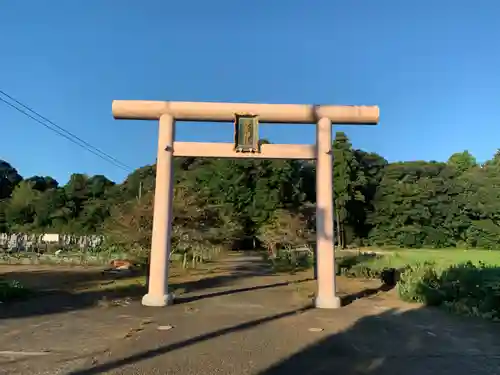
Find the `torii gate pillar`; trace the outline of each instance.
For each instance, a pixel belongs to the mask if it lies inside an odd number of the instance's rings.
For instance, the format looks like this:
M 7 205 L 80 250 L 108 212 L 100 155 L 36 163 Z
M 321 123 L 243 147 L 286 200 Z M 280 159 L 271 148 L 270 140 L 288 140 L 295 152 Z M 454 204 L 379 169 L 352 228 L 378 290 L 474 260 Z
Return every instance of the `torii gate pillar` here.
M 159 119 L 159 127 L 153 224 L 148 291 L 142 300 L 144 306 L 165 306 L 173 303 L 173 297 L 168 291 L 168 270 L 171 241 L 173 186 L 173 157 L 178 156 L 234 158 L 316 159 L 316 215 L 317 243 L 316 250 L 318 283 L 315 304 L 318 308 L 340 308 L 340 300 L 336 292 L 334 237 L 333 174 L 332 133 L 332 123 L 353 124 L 377 124 L 379 117 L 379 109 L 375 106 L 331 106 L 231 103 L 169 102 L 139 101 L 113 101 L 113 116 L 118 119 Z M 236 152 L 233 144 L 186 142 L 175 142 L 175 121 L 224 122 L 233 122 L 237 114 L 250 114 L 264 123 L 303 123 L 316 125 L 316 145 L 298 145 L 270 144 L 262 145 L 257 152 Z

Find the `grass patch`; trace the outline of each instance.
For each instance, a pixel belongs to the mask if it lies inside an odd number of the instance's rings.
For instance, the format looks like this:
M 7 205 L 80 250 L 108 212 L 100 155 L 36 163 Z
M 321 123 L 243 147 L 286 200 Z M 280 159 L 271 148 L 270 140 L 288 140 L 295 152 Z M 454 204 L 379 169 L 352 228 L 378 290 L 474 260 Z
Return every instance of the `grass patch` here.
M 381 251 L 376 254 L 366 254 L 346 255 L 338 257 L 338 268 L 337 273 L 350 277 L 380 278 L 383 273 L 389 270 L 403 271 L 407 267 L 421 264 L 430 263 L 438 270 L 443 270 L 454 265 L 470 262 L 475 265 L 483 264 L 491 266 L 500 266 L 500 251 L 474 250 L 442 249 L 419 249 L 417 250 L 400 250 L 388 252 Z
M 481 262 L 487 265 L 496 266 L 500 266 L 500 251 L 488 250 L 473 250 L 451 249 L 416 249 L 412 250 L 405 249 L 393 251 L 388 254 L 381 253 L 385 262 L 389 265 L 396 268 L 402 266 L 427 262 L 432 262 L 441 267 L 447 267 L 451 265 L 469 262 L 477 265 Z

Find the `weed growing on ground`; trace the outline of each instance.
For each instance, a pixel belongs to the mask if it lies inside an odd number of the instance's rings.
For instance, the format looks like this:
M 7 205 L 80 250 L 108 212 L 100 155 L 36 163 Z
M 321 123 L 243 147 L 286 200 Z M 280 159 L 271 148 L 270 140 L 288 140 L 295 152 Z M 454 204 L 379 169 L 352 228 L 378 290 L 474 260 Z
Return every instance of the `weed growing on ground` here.
M 8 302 L 14 300 L 23 298 L 27 296 L 32 293 L 19 282 L 14 280 L 0 280 L 0 302 Z

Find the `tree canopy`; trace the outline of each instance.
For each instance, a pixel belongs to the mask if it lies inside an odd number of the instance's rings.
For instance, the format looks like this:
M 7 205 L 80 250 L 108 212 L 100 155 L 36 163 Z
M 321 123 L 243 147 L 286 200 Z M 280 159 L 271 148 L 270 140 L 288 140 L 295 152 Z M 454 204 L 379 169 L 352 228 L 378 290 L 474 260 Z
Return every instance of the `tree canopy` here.
M 353 148 L 346 134 L 337 131 L 333 146 L 334 170 L 335 235 L 338 246 L 367 245 L 413 247 L 459 247 L 500 249 L 500 151 L 482 165 L 467 150 L 451 155 L 447 162 L 415 161 L 389 163 L 380 155 Z M 315 163 L 308 161 L 251 159 L 247 160 L 176 158 L 174 164 L 175 180 L 173 238 L 175 246 L 186 247 L 208 243 L 229 244 L 233 247 L 246 248 L 283 243 L 309 242 L 313 240 L 315 193 Z M 137 169 L 118 185 L 101 175 L 91 176 L 75 173 L 63 187 L 50 176 L 21 177 L 15 168 L 6 161 L 0 160 L 0 232 L 51 232 L 81 234 L 104 234 L 124 246 L 132 244 L 144 247 L 150 242 L 155 175 L 155 165 L 150 165 Z

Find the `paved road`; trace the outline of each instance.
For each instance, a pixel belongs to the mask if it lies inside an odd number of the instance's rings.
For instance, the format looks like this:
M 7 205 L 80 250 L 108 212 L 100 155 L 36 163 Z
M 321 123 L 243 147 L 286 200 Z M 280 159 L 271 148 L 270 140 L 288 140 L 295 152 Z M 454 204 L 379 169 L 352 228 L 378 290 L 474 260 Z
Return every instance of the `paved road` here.
M 126 306 L 102 307 L 21 319 L 10 318 L 1 322 L 0 331 L 1 350 L 52 350 L 51 354 L 38 357 L 6 358 L 0 365 L 0 374 L 67 374 L 78 375 L 111 374 L 241 375 L 248 374 L 274 375 L 281 374 L 382 374 L 386 375 L 439 374 L 500 374 L 500 328 L 492 323 L 454 317 L 439 311 L 401 303 L 392 292 L 375 294 L 355 301 L 342 309 L 332 311 L 308 309 L 310 282 L 284 284 L 284 277 L 266 275 L 253 258 L 230 259 L 225 264 L 242 275 L 208 289 L 188 292 L 176 305 L 163 309 L 142 308 L 136 301 Z M 364 283 L 341 280 L 340 288 L 344 295 L 364 287 Z

